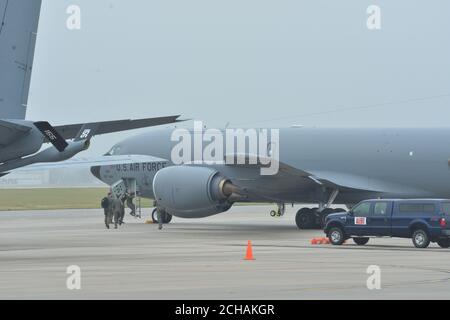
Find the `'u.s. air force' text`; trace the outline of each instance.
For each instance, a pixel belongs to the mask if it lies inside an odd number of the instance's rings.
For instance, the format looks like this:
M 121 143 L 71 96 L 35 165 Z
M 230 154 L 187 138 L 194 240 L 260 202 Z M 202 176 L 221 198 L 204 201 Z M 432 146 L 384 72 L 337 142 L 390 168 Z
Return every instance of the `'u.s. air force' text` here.
M 160 170 L 166 167 L 167 166 L 167 162 L 149 162 L 147 163 L 140 163 L 122 164 L 116 165 L 116 171 L 121 172 L 155 172 Z

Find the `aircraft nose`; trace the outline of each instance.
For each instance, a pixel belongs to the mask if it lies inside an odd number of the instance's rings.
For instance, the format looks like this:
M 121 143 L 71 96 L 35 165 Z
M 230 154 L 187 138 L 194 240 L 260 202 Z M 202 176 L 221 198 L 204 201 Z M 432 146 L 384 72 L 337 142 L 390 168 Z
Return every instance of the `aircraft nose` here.
M 100 173 L 100 166 L 94 166 L 90 168 L 91 173 L 98 179 L 101 180 Z

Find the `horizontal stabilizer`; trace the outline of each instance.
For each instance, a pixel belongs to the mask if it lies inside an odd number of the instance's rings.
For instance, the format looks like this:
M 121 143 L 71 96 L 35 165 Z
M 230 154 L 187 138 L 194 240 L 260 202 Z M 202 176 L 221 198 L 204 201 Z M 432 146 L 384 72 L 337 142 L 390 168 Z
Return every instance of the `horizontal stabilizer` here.
M 61 152 L 64 151 L 68 144 L 65 140 L 49 123 L 44 121 L 39 121 L 41 122 L 35 122 L 34 124 L 41 132 L 47 139 L 57 150 Z
M 64 139 L 73 139 L 77 137 L 77 135 L 84 126 L 92 126 L 96 124 L 95 135 L 99 135 L 109 133 L 117 132 L 134 129 L 149 127 L 177 122 L 182 121 L 178 120 L 179 116 L 169 116 L 167 117 L 163 117 L 151 118 L 132 120 L 125 120 L 109 121 L 92 123 L 84 124 L 73 124 L 69 125 L 55 126 L 55 128 L 60 134 Z
M 76 136 L 74 140 L 75 141 L 85 140 L 89 140 L 90 138 L 96 134 L 96 131 L 99 125 L 98 123 L 93 123 L 91 124 L 85 124 L 80 130 Z

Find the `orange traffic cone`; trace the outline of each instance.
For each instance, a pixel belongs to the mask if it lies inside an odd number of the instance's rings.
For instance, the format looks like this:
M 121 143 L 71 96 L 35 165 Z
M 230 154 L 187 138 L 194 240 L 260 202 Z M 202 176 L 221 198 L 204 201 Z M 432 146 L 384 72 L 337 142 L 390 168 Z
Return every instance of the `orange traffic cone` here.
M 251 241 L 249 239 L 248 242 L 246 254 L 245 260 L 255 260 L 253 256 L 252 247 Z

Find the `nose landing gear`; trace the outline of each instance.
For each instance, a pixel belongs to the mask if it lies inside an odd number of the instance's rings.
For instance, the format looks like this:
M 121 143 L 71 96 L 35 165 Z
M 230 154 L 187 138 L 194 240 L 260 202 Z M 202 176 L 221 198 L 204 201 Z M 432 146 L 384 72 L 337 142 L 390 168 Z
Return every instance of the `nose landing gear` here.
M 278 207 L 277 210 L 271 210 L 270 212 L 270 216 L 275 217 L 280 217 L 284 215 L 285 213 L 285 204 L 283 203 L 278 203 L 277 206 Z

